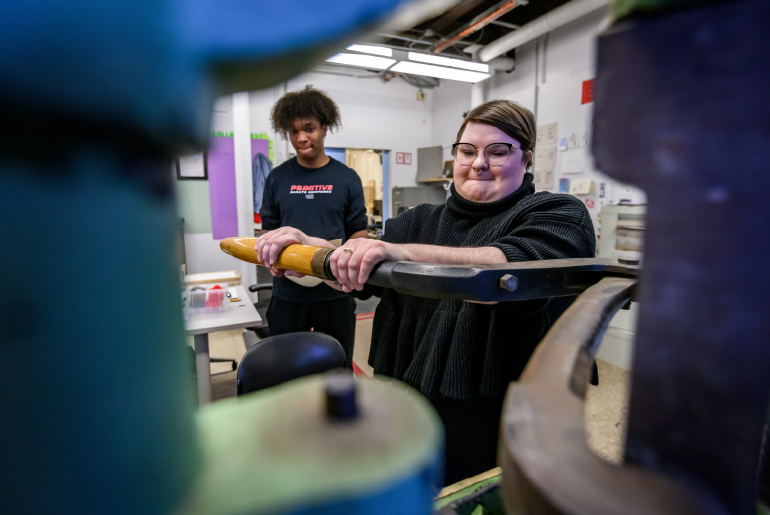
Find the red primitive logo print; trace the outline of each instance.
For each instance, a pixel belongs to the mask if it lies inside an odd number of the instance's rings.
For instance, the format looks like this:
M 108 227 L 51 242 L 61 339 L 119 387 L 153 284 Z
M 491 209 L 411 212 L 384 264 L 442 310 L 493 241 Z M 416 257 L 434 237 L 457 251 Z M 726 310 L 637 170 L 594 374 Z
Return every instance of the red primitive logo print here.
M 290 189 L 290 194 L 324 193 L 332 193 L 333 185 L 292 185 Z
M 585 199 L 585 205 L 589 208 L 594 208 L 595 204 L 594 200 L 590 198 L 586 198 L 588 199 Z

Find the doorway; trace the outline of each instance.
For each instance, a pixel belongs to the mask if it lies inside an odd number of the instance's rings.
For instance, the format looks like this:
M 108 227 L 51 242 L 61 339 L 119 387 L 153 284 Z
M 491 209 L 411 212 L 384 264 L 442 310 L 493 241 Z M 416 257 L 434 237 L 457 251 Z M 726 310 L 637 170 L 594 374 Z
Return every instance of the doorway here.
M 390 195 L 389 188 L 389 151 L 376 149 L 342 148 L 325 148 L 327 155 L 345 164 L 357 172 L 361 180 L 363 188 L 368 220 L 368 227 L 369 237 L 378 238 L 382 236 L 384 225 L 389 216 Z

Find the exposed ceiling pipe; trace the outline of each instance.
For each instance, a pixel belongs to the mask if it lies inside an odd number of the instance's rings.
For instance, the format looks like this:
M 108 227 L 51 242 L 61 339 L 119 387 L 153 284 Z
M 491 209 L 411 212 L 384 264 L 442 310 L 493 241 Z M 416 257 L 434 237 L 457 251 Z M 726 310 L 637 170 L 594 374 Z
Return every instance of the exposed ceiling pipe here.
M 481 29 L 495 20 L 519 6 L 528 4 L 528 0 L 506 0 L 497 4 L 472 20 L 467 24 L 462 27 L 451 34 L 444 40 L 436 44 L 431 53 L 438 53 Z
M 592 12 L 607 6 L 610 0 L 572 0 L 514 31 L 486 45 L 477 55 L 482 62 L 487 62 L 542 35 Z
M 498 20 L 496 20 L 489 23 L 492 25 L 500 26 L 506 28 L 507 28 L 511 30 L 516 30 L 520 28 L 522 26 L 515 24 L 509 23 Z
M 513 70 L 515 66 L 515 60 L 510 57 L 498 57 L 488 62 L 488 64 L 496 70 L 499 71 L 509 72 Z
M 382 38 L 390 39 L 394 39 L 417 43 L 428 46 L 431 46 L 435 44 L 435 42 L 425 40 L 421 40 L 413 38 L 400 35 L 391 34 L 383 33 L 376 34 Z M 470 45 L 473 43 L 459 41 L 454 44 Z M 402 49 L 405 47 L 394 47 Z M 375 44 L 380 44 L 379 42 Z

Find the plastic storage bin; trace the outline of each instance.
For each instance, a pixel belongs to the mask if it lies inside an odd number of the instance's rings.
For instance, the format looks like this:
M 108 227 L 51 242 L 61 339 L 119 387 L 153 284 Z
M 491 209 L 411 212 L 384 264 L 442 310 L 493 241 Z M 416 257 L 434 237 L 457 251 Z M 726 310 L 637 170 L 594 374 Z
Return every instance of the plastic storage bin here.
M 188 316 L 195 315 L 218 313 L 224 312 L 229 309 L 230 300 L 227 294 L 228 290 L 227 284 L 221 283 L 220 284 L 196 285 L 191 285 L 186 288 L 186 311 Z

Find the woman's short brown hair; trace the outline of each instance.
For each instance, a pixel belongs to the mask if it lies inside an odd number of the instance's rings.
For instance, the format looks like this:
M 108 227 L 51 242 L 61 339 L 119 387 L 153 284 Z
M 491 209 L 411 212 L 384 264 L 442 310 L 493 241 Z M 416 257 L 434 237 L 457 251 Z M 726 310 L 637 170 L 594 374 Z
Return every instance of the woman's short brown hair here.
M 480 123 L 490 125 L 499 129 L 517 141 L 529 162 L 526 167 L 531 167 L 531 160 L 527 151 L 534 149 L 536 142 L 536 127 L 534 114 L 526 108 L 510 100 L 493 100 L 473 108 L 465 117 L 457 135 L 456 143 L 459 143 L 466 126 L 470 122 Z

